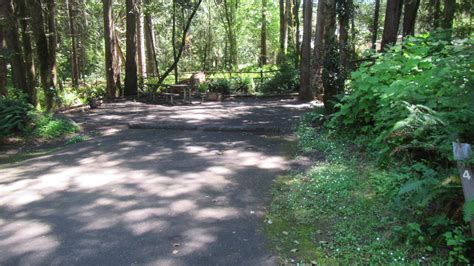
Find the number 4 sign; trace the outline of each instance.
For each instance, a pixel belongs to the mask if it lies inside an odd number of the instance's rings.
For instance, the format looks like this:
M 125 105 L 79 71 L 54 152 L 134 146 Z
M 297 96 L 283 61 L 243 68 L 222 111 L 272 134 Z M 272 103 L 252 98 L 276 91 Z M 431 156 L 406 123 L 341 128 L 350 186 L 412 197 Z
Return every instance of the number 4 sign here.
M 465 170 L 462 176 L 464 178 L 468 180 L 472 179 L 471 178 L 471 175 L 468 170 Z
M 474 180 L 472 177 L 472 171 L 469 165 L 466 161 L 470 159 L 472 155 L 471 145 L 464 143 L 455 142 L 453 145 L 453 151 L 454 157 L 457 162 L 458 169 L 460 174 L 465 201 L 465 202 L 469 202 L 470 200 L 474 199 Z M 470 223 L 471 227 L 471 233 L 474 237 L 474 219 L 471 219 Z

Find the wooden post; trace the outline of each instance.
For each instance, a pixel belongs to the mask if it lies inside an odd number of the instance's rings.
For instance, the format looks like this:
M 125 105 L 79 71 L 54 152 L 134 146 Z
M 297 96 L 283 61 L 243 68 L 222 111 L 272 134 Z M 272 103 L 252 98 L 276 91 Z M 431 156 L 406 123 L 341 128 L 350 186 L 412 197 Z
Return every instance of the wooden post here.
M 465 201 L 466 203 L 474 199 L 474 177 L 471 168 L 467 162 L 470 158 L 472 154 L 471 145 L 465 143 L 453 142 L 453 148 L 454 158 L 457 162 L 457 166 L 459 171 L 463 189 Z M 474 218 L 471 216 L 470 225 L 471 229 L 471 233 L 474 237 Z
M 261 68 L 260 73 L 260 84 L 262 87 L 263 83 L 263 71 Z

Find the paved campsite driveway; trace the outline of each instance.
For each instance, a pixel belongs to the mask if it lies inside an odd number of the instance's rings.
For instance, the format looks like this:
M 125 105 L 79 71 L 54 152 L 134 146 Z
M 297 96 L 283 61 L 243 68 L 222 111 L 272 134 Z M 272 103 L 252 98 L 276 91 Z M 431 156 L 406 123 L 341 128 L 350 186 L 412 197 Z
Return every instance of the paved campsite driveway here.
M 271 102 L 263 102 L 262 109 L 253 103 L 240 105 L 246 114 L 227 113 L 222 106 L 213 105 L 187 106 L 161 107 L 132 103 L 124 103 L 92 112 L 73 116 L 87 127 L 99 129 L 105 134 L 90 141 L 71 145 L 59 152 L 26 161 L 0 169 L 0 265 L 118 265 L 141 264 L 164 265 L 274 265 L 276 260 L 266 248 L 261 230 L 262 215 L 269 200 L 269 191 L 273 177 L 290 167 L 283 148 L 288 142 L 284 136 L 268 136 L 234 132 L 221 133 L 215 132 L 161 130 L 133 130 L 123 127 L 128 119 L 168 119 L 173 115 L 187 123 L 237 123 L 251 120 L 256 123 L 263 121 L 277 121 L 296 118 L 305 108 L 286 101 L 286 107 L 272 106 Z M 255 108 L 261 110 L 263 114 L 254 116 L 246 111 Z M 160 113 L 159 108 L 169 108 L 167 112 Z M 282 115 L 285 107 L 289 113 Z

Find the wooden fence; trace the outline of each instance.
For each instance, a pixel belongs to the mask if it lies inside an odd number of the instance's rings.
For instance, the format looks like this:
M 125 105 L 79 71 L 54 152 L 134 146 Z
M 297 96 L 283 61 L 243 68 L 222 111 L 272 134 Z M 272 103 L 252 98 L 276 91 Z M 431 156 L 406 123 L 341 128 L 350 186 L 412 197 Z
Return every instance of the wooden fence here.
M 265 71 L 261 70 L 259 71 L 199 71 L 191 72 L 187 71 L 183 72 L 179 72 L 178 77 L 178 81 L 190 78 L 194 74 L 199 72 L 203 72 L 206 76 L 206 80 L 224 79 L 245 78 L 251 78 L 254 80 L 258 80 L 261 85 L 265 80 L 270 78 L 274 76 L 280 70 L 269 70 Z M 174 75 L 170 74 L 167 78 L 168 82 L 165 81 L 165 83 L 170 83 L 170 84 L 174 83 Z M 148 75 L 147 79 L 154 79 L 157 77 L 149 76 Z

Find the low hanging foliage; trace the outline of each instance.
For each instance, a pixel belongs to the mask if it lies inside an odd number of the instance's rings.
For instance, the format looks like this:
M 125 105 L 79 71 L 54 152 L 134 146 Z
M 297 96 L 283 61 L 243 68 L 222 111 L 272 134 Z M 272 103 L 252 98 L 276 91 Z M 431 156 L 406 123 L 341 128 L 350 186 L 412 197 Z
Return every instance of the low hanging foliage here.
M 394 46 L 382 55 L 374 55 L 375 61 L 362 64 L 358 71 L 352 72 L 352 77 L 345 96 L 337 107 L 339 111 L 332 117 L 331 125 L 337 128 L 350 128 L 360 144 L 378 151 L 383 158 L 410 156 L 410 159 L 444 161 L 451 159 L 451 142 L 458 139 L 467 142 L 474 142 L 474 134 L 472 130 L 474 123 L 474 96 L 473 65 L 474 59 L 473 38 L 449 44 L 433 36 L 427 34 L 410 38 L 401 45 Z
M 452 155 L 452 142 L 458 140 L 462 142 L 474 143 L 474 74 L 474 51 L 472 38 L 449 43 L 434 35 L 427 34 L 406 39 L 401 45 L 394 46 L 382 54 L 371 54 L 372 61 L 362 64 L 358 70 L 353 72 L 341 102 L 334 107 L 339 111 L 332 115 L 328 126 L 340 135 L 344 135 L 379 160 L 382 165 L 391 164 L 394 171 L 400 172 L 402 178 L 395 178 L 389 181 L 393 184 L 387 193 L 391 194 L 402 212 L 415 214 L 411 222 L 399 228 L 399 235 L 402 240 L 426 247 L 427 252 L 433 252 L 433 247 L 445 246 L 449 251 L 449 262 L 467 262 L 473 258 L 466 257 L 469 239 L 466 223 L 472 215 L 472 202 L 463 205 L 462 189 Z

